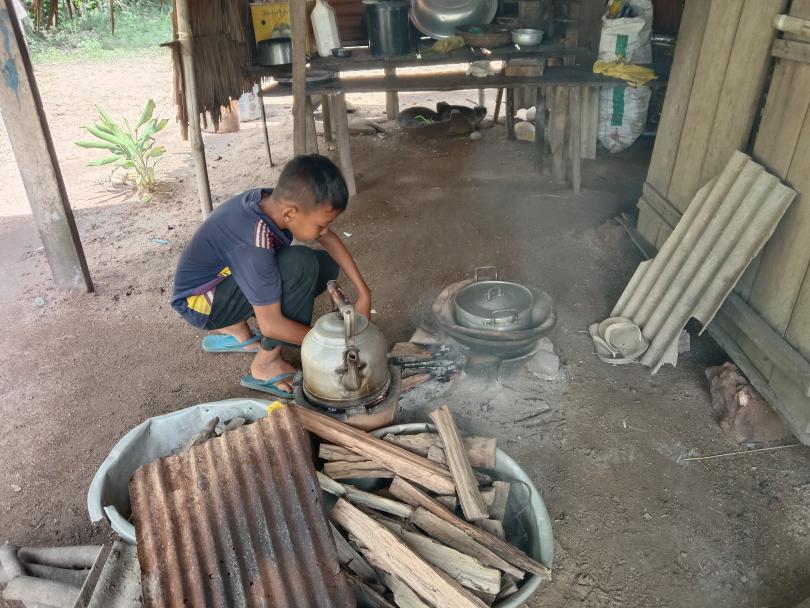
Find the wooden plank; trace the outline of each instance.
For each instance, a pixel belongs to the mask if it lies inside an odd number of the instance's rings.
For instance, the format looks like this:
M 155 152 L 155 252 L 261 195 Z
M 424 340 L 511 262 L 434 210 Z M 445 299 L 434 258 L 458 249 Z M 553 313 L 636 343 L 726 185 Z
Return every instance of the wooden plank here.
M 688 106 L 692 91 L 707 21 L 712 2 L 704 0 L 690 0 L 686 3 L 678 35 L 677 43 L 660 122 L 646 180 L 660 192 L 668 193 L 678 150 L 681 140 Z
M 386 115 L 389 120 L 396 120 L 399 113 L 399 100 L 397 91 L 392 90 L 390 91 L 386 91 Z M 386 77 L 396 77 L 396 67 L 386 66 L 384 69 L 384 73 Z
M 734 151 L 746 148 L 756 114 L 759 108 L 765 79 L 771 60 L 768 52 L 775 38 L 775 32 L 769 25 L 774 15 L 783 10 L 787 0 L 772 0 L 765 2 L 758 0 L 745 0 L 718 101 L 719 110 L 715 115 L 708 140 L 708 146 L 701 170 L 698 185 L 702 185 L 722 171 Z
M 318 457 L 324 460 L 329 461 L 362 462 L 368 460 L 366 457 L 357 454 L 346 448 L 329 444 L 320 444 L 318 451 Z
M 458 507 L 458 500 L 456 496 L 436 496 L 435 499 L 445 507 L 451 511 L 455 511 Z
M 467 520 L 472 521 L 488 518 L 489 515 L 481 497 L 476 480 L 451 411 L 448 406 L 444 405 L 430 414 L 444 445 L 444 450 L 462 510 Z
M 356 551 L 331 522 L 329 522 L 331 532 L 336 545 L 339 562 L 354 573 L 363 580 L 370 581 L 376 580 L 377 576 L 375 572 L 364 558 Z
M 373 550 L 375 556 L 381 559 L 386 571 L 400 578 L 413 589 L 423 599 L 434 605 L 450 608 L 482 608 L 486 605 L 456 582 L 439 575 L 436 569 L 419 556 L 394 534 L 343 499 L 339 499 L 330 514 L 331 518 L 351 534 L 357 537 L 364 546 Z
M 335 127 L 335 132 L 341 169 L 342 173 L 347 184 L 348 190 L 350 195 L 355 195 L 357 191 L 351 151 L 351 141 L 348 124 L 348 115 L 345 100 L 345 95 L 341 93 L 330 95 L 330 103 L 332 111 L 332 117 Z
M 306 2 L 290 2 L 290 17 L 292 33 L 292 84 L 293 106 L 293 149 L 295 155 L 306 154 L 307 145 L 306 76 L 306 57 L 307 31 L 308 23 Z
M 786 335 L 788 342 L 801 353 L 806 360 L 810 360 L 810 272 L 805 277 L 791 317 Z
M 501 574 L 499 570 L 485 566 L 473 557 L 442 544 L 426 536 L 408 530 L 398 522 L 381 518 L 380 523 L 400 537 L 404 542 L 429 563 L 439 568 L 462 585 L 470 590 L 487 603 L 491 603 L 499 593 L 501 585 Z
M 637 231 L 648 243 L 656 243 L 661 223 L 659 216 L 650 206 L 646 204 L 645 200 L 641 198 L 638 203 L 639 211 L 639 215 L 637 223 Z
M 325 463 L 323 469 L 324 474 L 333 479 L 347 479 L 378 478 L 382 479 L 394 477 L 394 473 L 380 466 L 377 462 L 368 460 L 361 462 L 356 462 L 334 461 Z
M 502 522 L 505 516 L 506 508 L 512 483 L 500 481 L 495 481 L 493 484 L 494 494 L 492 503 L 488 507 L 488 511 L 491 518 Z
M 452 494 L 455 490 L 452 478 L 448 470 L 433 463 L 400 447 L 372 436 L 323 414 L 295 405 L 295 410 L 304 428 L 308 431 L 333 443 L 346 447 L 359 454 L 363 455 L 389 470 L 439 494 Z
M 376 591 L 367 585 L 358 577 L 348 572 L 344 571 L 351 586 L 352 586 L 359 608 L 397 608 L 390 603 Z
M 485 565 L 504 571 L 517 578 L 522 578 L 523 572 L 517 569 L 500 557 L 489 548 L 471 538 L 461 530 L 452 524 L 421 507 L 417 507 L 410 518 L 411 522 L 431 537 L 452 548 L 473 557 Z
M 506 125 L 507 139 L 511 141 L 515 140 L 516 136 L 515 135 L 515 93 L 513 87 L 506 87 Z
M 437 516 L 458 528 L 475 541 L 486 546 L 503 559 L 521 570 L 528 571 L 550 581 L 551 575 L 550 569 L 531 558 L 512 545 L 464 521 L 423 492 L 403 479 L 396 477 L 389 488 L 389 492 L 394 496 L 414 507 L 422 507 Z
M 23 33 L 18 20 L 4 5 L 0 5 L 0 26 L 4 35 L 0 50 L 0 62 L 4 76 L 0 81 L 0 109 L 33 216 L 55 284 L 60 289 L 74 292 L 93 291 L 93 286 L 60 169 Z
M 496 519 L 489 519 L 476 522 L 476 525 L 493 535 L 502 540 L 506 540 L 505 533 L 502 522 Z
M 645 182 L 642 189 L 642 196 L 646 202 L 670 228 L 674 228 L 680 220 L 682 215 L 677 209 L 670 204 L 662 194 L 657 191 L 655 187 L 648 182 Z
M 357 505 L 362 505 L 378 511 L 388 513 L 401 518 L 407 518 L 412 514 L 413 510 L 409 505 L 400 502 L 358 489 L 350 485 L 343 485 L 344 491 L 343 497 L 350 502 Z
M 752 288 L 749 303 L 775 331 L 783 335 L 787 330 L 810 263 L 810 166 L 810 119 L 806 118 L 800 134 L 787 176 L 786 182 L 799 193 L 789 208 L 763 252 L 755 283 Z M 791 91 L 790 94 L 810 96 L 810 82 L 804 91 Z
M 496 462 L 497 444 L 495 438 L 475 436 L 466 436 L 462 438 L 470 464 L 474 467 L 493 469 Z M 430 447 L 442 447 L 441 439 L 437 433 L 419 433 L 408 435 L 400 435 L 388 434 L 383 439 L 422 456 L 427 456 Z
M 682 131 L 686 136 L 681 138 L 669 188 L 665 196 L 679 211 L 683 212 L 701 185 L 702 166 L 705 160 L 722 90 L 723 84 L 743 6 L 745 0 L 727 0 L 723 2 L 712 1 L 694 80 Z
M 334 137 L 331 116 L 330 97 L 324 94 L 321 98 L 321 103 L 323 120 L 324 136 L 324 141 L 327 143 L 334 143 Z
M 569 125 L 570 125 L 569 138 L 569 160 L 572 188 L 575 195 L 581 193 L 581 101 L 581 87 L 571 87 L 570 92 Z
M 599 88 L 593 87 L 582 87 L 582 110 L 581 151 L 582 158 L 595 160 L 597 153 L 599 110 Z
M 779 39 L 774 41 L 772 51 L 772 56 L 805 63 L 810 63 L 810 43 Z
M 534 142 L 535 152 L 534 165 L 536 170 L 542 173 L 544 164 L 545 144 L 545 121 L 546 109 L 544 92 L 541 87 L 536 88 L 535 103 L 535 137 Z
M 790 15 L 778 14 L 773 19 L 773 28 L 786 33 L 792 34 L 800 38 L 810 39 L 810 20 L 796 17 L 791 15 L 795 14 L 793 10 Z
M 550 121 L 550 139 L 552 158 L 552 175 L 554 180 L 558 182 L 564 181 L 566 173 L 565 158 L 566 154 L 565 145 L 565 141 L 566 127 L 568 118 L 569 92 L 567 88 L 558 86 L 553 88 L 553 105 L 551 106 Z

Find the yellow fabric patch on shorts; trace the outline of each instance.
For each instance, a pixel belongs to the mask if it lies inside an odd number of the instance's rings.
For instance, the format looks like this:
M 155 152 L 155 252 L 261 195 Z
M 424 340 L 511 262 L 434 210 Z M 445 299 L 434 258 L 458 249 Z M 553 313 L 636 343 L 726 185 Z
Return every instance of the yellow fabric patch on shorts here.
M 189 309 L 193 310 L 204 315 L 210 315 L 211 311 L 211 302 L 207 294 L 201 294 L 199 295 L 193 295 L 188 297 L 187 300 Z

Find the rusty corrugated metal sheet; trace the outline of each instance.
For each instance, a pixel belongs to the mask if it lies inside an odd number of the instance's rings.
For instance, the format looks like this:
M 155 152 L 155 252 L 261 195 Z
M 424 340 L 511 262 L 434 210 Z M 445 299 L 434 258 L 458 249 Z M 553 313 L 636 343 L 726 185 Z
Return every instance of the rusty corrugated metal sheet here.
M 314 471 L 309 441 L 291 408 L 283 407 L 256 422 L 192 448 L 184 454 L 164 458 L 139 468 L 129 483 L 142 577 L 144 604 L 149 607 L 231 608 L 235 607 L 342 608 L 356 604 L 339 565 L 336 549 L 322 509 L 322 496 Z
M 629 318 L 640 327 L 650 345 L 640 361 L 655 372 L 664 364 L 677 359 L 677 339 L 688 320 L 693 317 L 708 325 L 745 270 L 773 233 L 796 193 L 745 154 L 736 151 L 721 174 L 697 193 L 679 222 L 654 259 L 641 263 L 611 315 Z

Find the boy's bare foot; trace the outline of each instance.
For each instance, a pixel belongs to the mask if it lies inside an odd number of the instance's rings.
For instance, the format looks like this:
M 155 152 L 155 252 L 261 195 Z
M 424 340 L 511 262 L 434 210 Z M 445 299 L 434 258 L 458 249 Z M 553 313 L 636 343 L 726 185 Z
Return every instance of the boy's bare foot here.
M 268 380 L 279 375 L 289 373 L 294 373 L 297 371 L 295 367 L 282 358 L 282 347 L 279 346 L 270 351 L 260 350 L 252 362 L 250 370 L 252 376 L 258 380 Z M 292 392 L 292 382 L 288 380 L 277 382 L 276 387 L 285 391 Z
M 216 333 L 233 336 L 239 343 L 243 343 L 254 337 L 253 333 L 250 328 L 247 322 L 243 320 L 243 322 L 230 326 L 216 330 Z M 259 342 L 255 342 L 241 348 L 247 352 L 257 352 L 260 348 Z

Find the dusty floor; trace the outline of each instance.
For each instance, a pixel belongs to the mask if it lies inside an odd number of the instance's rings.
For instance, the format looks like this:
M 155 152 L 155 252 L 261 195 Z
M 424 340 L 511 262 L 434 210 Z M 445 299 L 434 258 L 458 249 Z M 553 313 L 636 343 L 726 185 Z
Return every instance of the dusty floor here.
M 551 406 L 549 413 L 519 424 L 509 388 L 470 379 L 445 395 L 466 430 L 496 434 L 501 444 L 536 480 L 554 520 L 556 580 L 530 602 L 530 606 L 726 607 L 791 608 L 810 593 L 810 453 L 805 447 L 698 462 L 678 462 L 679 456 L 738 450 L 712 423 L 703 369 L 724 357 L 708 339 L 693 340 L 693 349 L 677 369 L 667 368 L 654 377 L 641 367 L 610 368 L 593 357 L 586 325 L 606 316 L 640 257 L 626 237 L 605 241 L 595 230 L 609 217 L 634 206 L 643 177 L 650 144 L 642 142 L 626 154 L 583 164 L 583 195 L 576 197 L 533 172 L 529 144 L 508 143 L 502 126 L 485 132 L 483 141 L 456 140 L 416 145 L 396 133 L 352 140 L 361 193 L 337 222 L 372 287 L 377 320 L 391 342 L 407 338 L 441 287 L 470 274 L 474 266 L 496 263 L 504 276 L 544 287 L 556 300 L 560 317 L 553 339 L 565 363 L 563 379 L 537 383 L 536 392 Z M 173 124 L 160 139 L 172 152 L 164 167 L 164 183 L 151 202 L 142 204 L 111 187 L 103 169 L 84 166 L 91 154 L 72 145 L 98 102 L 116 115 L 136 113 L 147 97 L 154 96 L 163 116 L 172 116 L 168 58 L 159 54 L 111 64 L 69 64 L 39 68 L 40 85 L 96 286 L 94 294 L 65 298 L 54 292 L 4 132 L 0 132 L 0 280 L 0 323 L 0 407 L 4 429 L 0 436 L 0 535 L 20 544 L 84 543 L 104 536 L 89 524 L 83 499 L 93 472 L 122 434 L 145 418 L 201 402 L 249 394 L 236 383 L 249 361 L 241 355 L 201 355 L 198 334 L 175 317 L 167 303 L 177 256 L 199 221 L 199 210 L 186 147 Z M 258 184 L 272 184 L 278 169 L 268 170 L 258 125 L 248 124 L 236 135 L 206 136 L 214 200 Z M 280 162 L 290 157 L 288 99 L 269 106 L 274 152 Z M 351 100 L 373 116 L 382 113 L 382 97 L 370 95 Z M 440 97 L 405 96 L 406 103 Z

